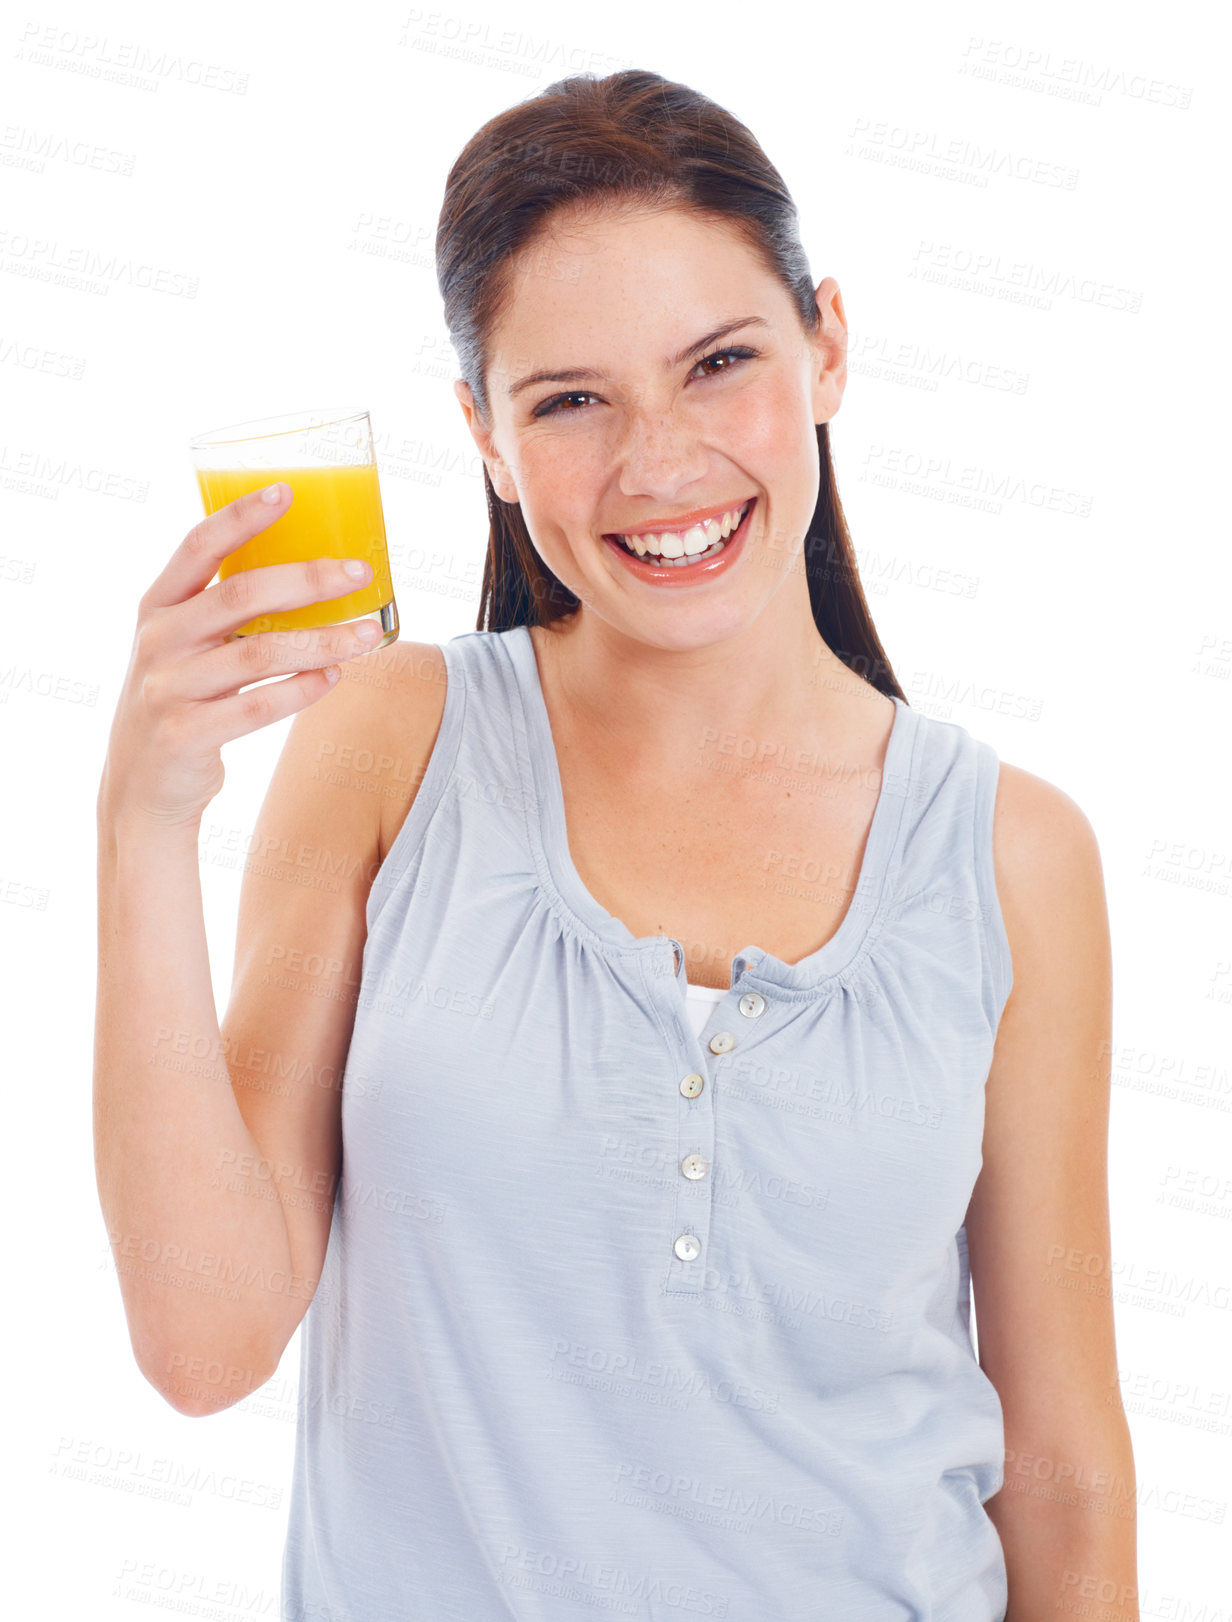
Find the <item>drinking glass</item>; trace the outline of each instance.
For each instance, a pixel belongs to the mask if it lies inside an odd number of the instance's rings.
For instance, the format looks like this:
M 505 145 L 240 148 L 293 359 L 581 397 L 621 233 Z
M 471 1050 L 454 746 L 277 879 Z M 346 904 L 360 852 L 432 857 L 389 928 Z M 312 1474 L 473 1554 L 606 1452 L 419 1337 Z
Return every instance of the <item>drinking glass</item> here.
M 369 619 L 379 624 L 385 634 L 374 650 L 396 641 L 399 629 L 369 414 L 365 411 L 319 410 L 296 413 L 235 425 L 194 436 L 189 446 L 207 516 L 242 495 L 280 480 L 290 486 L 294 497 L 282 516 L 223 560 L 217 573 L 220 580 L 241 569 L 326 557 L 367 559 L 373 569 L 372 581 L 343 596 L 289 610 L 257 616 L 235 631 L 233 638 L 260 632 L 311 629 Z

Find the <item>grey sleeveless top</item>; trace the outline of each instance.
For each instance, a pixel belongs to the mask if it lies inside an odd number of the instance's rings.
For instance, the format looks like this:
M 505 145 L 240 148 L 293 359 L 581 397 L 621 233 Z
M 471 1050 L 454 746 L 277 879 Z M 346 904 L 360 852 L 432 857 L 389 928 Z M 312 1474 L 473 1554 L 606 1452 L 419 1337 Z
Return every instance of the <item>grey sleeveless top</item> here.
M 362 979 L 341 1096 L 344 1160 L 321 1281 L 300 1330 L 300 1393 L 281 1603 L 286 1622 L 560 1622 L 607 1612 L 657 1622 L 693 1615 L 757 1622 L 1002 1622 L 1008 1602 L 1003 1548 L 983 1504 L 1003 1485 L 1004 1433 L 1000 1400 L 973 1353 L 965 1214 L 981 1164 L 984 1088 L 1012 968 L 994 884 L 992 822 L 998 763 L 991 745 L 899 701 L 855 897 L 832 939 L 793 966 L 751 943 L 732 960 L 732 984 L 697 1032 L 687 1014 L 685 949 L 669 937 L 636 938 L 584 888 L 568 852 L 560 778 L 530 632 L 462 633 L 443 645 L 448 680 L 442 723 L 422 784 L 369 893 Z M 789 883 L 824 883 L 824 854 Z

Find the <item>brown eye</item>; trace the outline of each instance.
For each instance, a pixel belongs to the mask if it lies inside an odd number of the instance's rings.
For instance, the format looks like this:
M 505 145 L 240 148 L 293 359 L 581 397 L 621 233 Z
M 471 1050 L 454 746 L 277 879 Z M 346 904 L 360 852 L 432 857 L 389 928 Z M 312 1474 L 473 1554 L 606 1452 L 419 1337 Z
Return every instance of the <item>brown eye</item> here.
M 694 371 L 717 360 L 740 361 L 756 358 L 760 351 L 744 346 L 736 346 L 711 352 L 695 363 Z M 532 412 L 533 418 L 541 418 L 555 413 L 562 408 L 567 401 L 593 399 L 598 397 L 585 391 L 572 391 L 549 398 Z M 715 371 L 706 371 L 702 376 L 715 377 L 732 370 L 730 363 Z M 577 407 L 566 414 L 573 414 L 586 408 Z

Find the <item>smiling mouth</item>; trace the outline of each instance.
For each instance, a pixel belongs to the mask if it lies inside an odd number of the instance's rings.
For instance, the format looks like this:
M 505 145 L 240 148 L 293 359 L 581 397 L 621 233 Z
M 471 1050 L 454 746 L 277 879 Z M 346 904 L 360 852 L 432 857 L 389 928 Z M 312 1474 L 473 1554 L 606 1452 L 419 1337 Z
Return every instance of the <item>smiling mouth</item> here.
M 752 497 L 730 512 L 735 517 L 726 535 L 722 533 L 721 525 L 712 521 L 689 527 L 686 531 L 639 535 L 635 538 L 642 543 L 642 551 L 624 535 L 608 534 L 605 538 L 642 563 L 664 568 L 684 568 L 719 557 L 745 520 L 756 498 Z

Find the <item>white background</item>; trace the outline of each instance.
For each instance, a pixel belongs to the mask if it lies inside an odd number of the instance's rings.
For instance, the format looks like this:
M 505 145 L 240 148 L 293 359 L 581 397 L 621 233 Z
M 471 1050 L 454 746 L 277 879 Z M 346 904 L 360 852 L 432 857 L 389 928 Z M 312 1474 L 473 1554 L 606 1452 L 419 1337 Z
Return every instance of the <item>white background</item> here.
M 481 122 L 569 71 L 649 67 L 718 99 L 752 129 L 793 190 L 815 279 L 838 277 L 852 329 L 851 378 L 832 436 L 841 493 L 878 630 L 910 702 L 990 741 L 1001 757 L 1061 786 L 1091 818 L 1102 849 L 1115 949 L 1111 1186 L 1119 1363 L 1138 1469 L 1143 1618 L 1228 1615 L 1227 1501 L 1232 1488 L 1232 945 L 1227 764 L 1232 618 L 1222 462 L 1226 440 L 1226 43 L 1210 38 L 1214 8 L 1010 4 L 808 8 L 504 7 L 467 0 L 458 12 L 370 3 L 328 13 L 223 1 L 187 11 L 138 4 L 9 10 L 0 33 L 0 704 L 6 771 L 0 913 L 5 954 L 10 1289 L 7 1471 L 19 1501 L 7 1596 L 15 1616 L 133 1618 L 160 1606 L 234 1622 L 274 1616 L 292 1456 L 297 1339 L 273 1383 L 208 1422 L 179 1417 L 136 1370 L 95 1190 L 90 1105 L 95 938 L 94 799 L 139 597 L 201 511 L 185 442 L 198 430 L 306 406 L 359 404 L 372 411 L 403 637 L 437 642 L 474 628 L 487 529 L 479 464 L 455 399 L 431 251 L 447 167 Z M 201 863 L 218 1008 L 227 1004 L 243 848 L 286 724 L 227 746 L 227 785 L 206 816 Z

